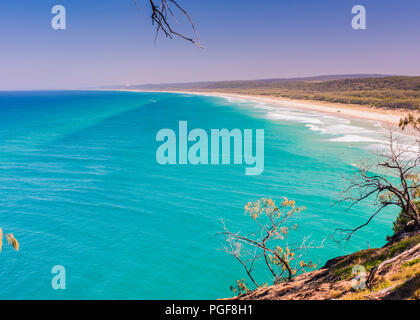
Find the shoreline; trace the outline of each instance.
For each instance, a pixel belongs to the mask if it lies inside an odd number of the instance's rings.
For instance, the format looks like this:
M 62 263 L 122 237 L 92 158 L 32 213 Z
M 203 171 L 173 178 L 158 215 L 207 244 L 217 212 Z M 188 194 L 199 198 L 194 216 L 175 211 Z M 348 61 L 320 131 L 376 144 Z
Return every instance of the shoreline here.
M 402 109 L 392 110 L 382 109 L 358 105 L 346 104 L 308 100 L 289 99 L 280 97 L 270 96 L 265 97 L 256 95 L 231 93 L 211 91 L 187 91 L 165 90 L 142 90 L 120 89 L 104 89 L 102 91 L 142 92 L 171 93 L 196 95 L 216 97 L 231 99 L 237 99 L 260 102 L 268 103 L 274 106 L 281 106 L 295 109 L 311 111 L 335 115 L 344 118 L 364 120 L 379 123 L 385 128 L 392 129 L 398 129 L 400 119 L 406 116 L 410 111 L 400 110 Z M 404 132 L 410 135 L 415 134 L 408 131 Z

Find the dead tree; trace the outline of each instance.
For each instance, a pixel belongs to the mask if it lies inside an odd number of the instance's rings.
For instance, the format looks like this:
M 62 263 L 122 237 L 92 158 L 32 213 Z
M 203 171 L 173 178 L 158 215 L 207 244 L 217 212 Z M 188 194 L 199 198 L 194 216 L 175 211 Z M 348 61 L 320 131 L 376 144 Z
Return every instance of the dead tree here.
M 251 234 L 243 235 L 239 232 L 234 233 L 228 230 L 224 224 L 224 231 L 222 232 L 226 244 L 225 251 L 234 257 L 243 266 L 248 277 L 256 288 L 260 285 L 253 275 L 254 269 L 257 261 L 261 259 L 271 275 L 273 279 L 273 283 L 290 280 L 296 274 L 307 269 L 316 268 L 316 265 L 310 261 L 306 262 L 301 259 L 308 249 L 313 248 L 319 248 L 323 246 L 323 241 L 320 246 L 315 247 L 309 236 L 304 238 L 300 244 L 289 243 L 288 238 L 289 232 L 296 229 L 297 225 L 290 227 L 286 226 L 287 221 L 295 214 L 303 211 L 304 207 L 297 207 L 294 202 L 285 198 L 278 207 L 272 199 L 261 199 L 254 203 L 250 202 L 245 207 L 245 214 L 250 216 L 257 226 L 257 231 Z M 239 289 L 243 292 L 247 292 L 248 290 L 243 281 L 237 281 Z
M 197 47 L 202 48 L 200 44 L 200 40 L 195 25 L 187 11 L 180 5 L 174 0 L 148 0 L 150 6 L 152 11 L 151 18 L 152 20 L 152 24 L 156 26 L 156 31 L 155 42 L 158 36 L 161 32 L 168 38 L 173 39 L 174 37 L 178 37 L 183 39 L 192 43 Z M 176 14 L 177 12 L 181 14 L 188 22 L 193 30 L 194 36 L 190 37 L 176 31 L 173 26 L 173 22 L 178 23 Z M 138 0 L 133 0 L 137 8 L 141 9 L 140 5 L 138 4 Z
M 401 210 L 401 214 L 406 218 L 415 224 L 417 229 L 420 229 L 420 219 L 418 203 L 420 196 L 420 179 L 419 175 L 420 153 L 420 146 L 419 139 L 415 137 L 408 141 L 390 130 L 389 133 L 389 149 L 385 152 L 378 152 L 378 160 L 376 164 L 363 164 L 359 167 L 354 176 L 349 181 L 348 186 L 342 194 L 339 203 L 345 202 L 350 203 L 348 210 L 355 205 L 369 199 L 373 199 L 377 210 L 368 218 L 366 222 L 359 226 L 351 229 L 337 229 L 334 235 L 334 239 L 338 232 L 340 237 L 337 241 L 345 240 L 349 240 L 354 233 L 369 224 L 384 209 L 391 206 L 397 207 Z

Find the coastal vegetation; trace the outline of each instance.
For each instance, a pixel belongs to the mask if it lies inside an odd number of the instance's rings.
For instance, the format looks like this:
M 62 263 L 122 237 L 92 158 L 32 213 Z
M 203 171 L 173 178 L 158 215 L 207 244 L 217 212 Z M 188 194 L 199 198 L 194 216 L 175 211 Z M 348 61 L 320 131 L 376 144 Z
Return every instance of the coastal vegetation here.
M 382 152 L 378 152 L 378 163 L 373 167 L 368 165 L 360 166 L 356 174 L 355 178 L 350 180 L 349 186 L 345 189 L 343 198 L 340 201 L 350 201 L 351 206 L 370 198 L 375 197 L 378 210 L 370 217 L 366 223 L 354 229 L 340 230 L 348 233 L 347 239 L 349 239 L 354 232 L 367 225 L 378 214 L 385 208 L 389 206 L 395 206 L 400 208 L 400 213 L 394 225 L 394 233 L 402 232 L 406 227 L 411 225 L 416 230 L 420 230 L 420 209 L 419 205 L 420 193 L 420 177 L 419 173 L 420 157 L 420 117 L 418 118 L 410 114 L 400 121 L 399 127 L 403 130 L 409 127 L 416 133 L 416 137 L 410 143 L 402 141 L 394 135 L 392 130 L 389 131 L 389 150 Z M 385 176 L 385 174 L 397 177 L 397 181 L 393 181 Z M 378 171 L 385 173 L 381 175 L 377 173 Z
M 405 237 L 399 240 L 393 240 L 381 248 L 374 248 L 360 251 L 346 256 L 338 257 L 329 261 L 320 269 L 299 275 L 289 282 L 266 287 L 261 287 L 247 294 L 232 299 L 258 300 L 262 299 L 273 300 L 277 299 L 284 300 L 366 300 L 420 300 L 420 232 L 416 232 L 406 233 Z M 363 280 L 362 285 L 356 286 L 359 282 Z M 364 270 L 361 274 L 358 270 Z
M 372 166 L 362 165 L 358 168 L 338 203 L 349 202 L 351 207 L 373 197 L 377 209 L 365 223 L 355 228 L 337 229 L 332 238 L 338 242 L 349 240 L 355 232 L 367 226 L 385 208 L 392 206 L 399 208 L 400 212 L 393 226 L 394 235 L 386 238 L 388 242 L 383 248 L 363 250 L 347 256 L 330 260 L 322 269 L 299 275 L 299 271 L 305 272 L 305 269 L 317 268 L 314 264 L 300 261 L 301 269 L 290 267 L 296 253 L 287 248 L 271 249 L 265 243 L 273 238 L 282 240 L 289 231 L 283 232 L 283 223 L 296 211 L 290 210 L 285 219 L 275 220 L 276 213 L 281 211 L 271 199 L 265 199 L 261 202 L 250 203 L 244 208 L 258 224 L 258 230 L 252 235 L 260 235 L 258 239 L 229 232 L 225 227 L 224 235 L 229 246 L 227 251 L 243 265 L 248 275 L 255 285 L 257 290 L 250 291 L 243 280 L 239 280 L 232 290 L 239 298 L 250 299 L 420 299 L 420 179 L 419 175 L 420 153 L 420 139 L 415 137 L 409 145 L 401 143 L 390 130 L 389 137 L 389 150 L 378 155 L 378 162 Z M 274 277 L 274 286 L 267 288 L 257 284 L 251 274 L 255 261 L 260 257 L 256 249 L 261 249 L 267 265 Z M 409 114 L 400 124 L 402 131 L 409 127 L 420 134 L 419 119 Z M 255 247 L 254 251 L 249 251 L 247 256 L 243 254 L 243 243 Z M 256 220 L 261 216 L 267 215 L 269 223 L 261 224 Z M 280 267 L 280 276 L 272 269 Z M 312 247 L 303 245 L 305 250 Z M 271 253 L 268 260 L 266 252 Z M 273 257 L 277 258 L 273 265 Z
M 342 197 L 339 202 L 350 203 L 349 208 L 366 200 L 373 199 L 377 209 L 369 218 L 365 223 L 355 228 L 347 229 L 337 229 L 340 236 L 344 235 L 344 239 L 349 240 L 354 233 L 360 229 L 366 226 L 379 214 L 386 208 L 391 207 L 396 207 L 400 209 L 400 214 L 394 227 L 396 231 L 403 228 L 403 223 L 407 224 L 411 223 L 418 230 L 420 230 L 420 211 L 418 205 L 418 201 L 420 197 L 420 177 L 418 172 L 420 161 L 420 141 L 416 139 L 411 144 L 401 143 L 391 130 L 389 136 L 389 149 L 384 152 L 378 152 L 378 162 L 373 164 L 361 164 L 355 173 L 353 177 L 349 179 L 348 187 L 343 192 Z
M 380 108 L 418 110 L 420 107 L 420 77 L 387 77 L 383 78 L 351 79 L 316 82 L 288 82 L 279 84 L 271 83 L 266 86 L 250 87 L 243 88 L 242 85 L 237 87 L 238 92 L 255 94 L 260 95 L 268 95 L 296 99 L 312 100 L 347 104 L 362 105 Z
M 290 281 L 293 277 L 302 272 L 317 268 L 317 265 L 309 261 L 305 261 L 303 257 L 307 250 L 315 247 L 309 237 L 305 237 L 300 245 L 290 245 L 287 240 L 291 231 L 297 230 L 297 225 L 288 226 L 288 222 L 295 214 L 299 214 L 303 212 L 305 208 L 296 206 L 295 201 L 284 198 L 279 206 L 271 199 L 262 199 L 255 202 L 248 203 L 245 207 L 245 215 L 248 215 L 255 222 L 257 229 L 256 231 L 246 235 L 239 232 L 235 233 L 228 230 L 225 224 L 223 234 L 226 243 L 225 251 L 234 257 L 243 267 L 249 279 L 255 288 L 267 285 L 259 283 L 253 274 L 256 265 L 262 260 L 265 267 L 272 278 L 274 284 L 286 281 Z M 232 293 L 240 295 L 246 294 L 251 291 L 243 278 L 236 281 L 236 285 L 231 287 Z M 322 243 L 317 247 L 322 247 Z
M 416 116 L 412 114 L 408 114 L 405 118 L 401 119 L 399 125 L 402 130 L 405 130 L 406 128 L 411 126 L 413 129 L 418 131 L 420 135 L 420 116 Z
M 408 226 L 412 226 L 412 228 L 415 228 L 414 222 L 409 216 L 405 214 L 404 210 L 401 210 L 397 218 L 393 224 L 393 228 L 394 234 L 398 234 L 402 232 Z M 420 203 L 419 201 L 415 201 L 418 210 L 420 211 Z
M 402 76 L 380 76 L 350 75 L 346 76 L 330 76 L 293 79 L 278 79 L 243 81 L 228 81 L 197 83 L 150 85 L 129 87 L 128 89 L 176 90 L 203 91 L 241 94 L 276 97 L 294 99 L 357 105 L 387 109 L 401 109 L 413 111 L 420 111 L 420 77 Z
M 3 244 L 3 238 L 6 238 L 7 244 L 11 246 L 17 251 L 19 251 L 19 243 L 17 239 L 15 238 L 13 234 L 4 234 L 2 229 L 0 227 L 0 251 L 2 250 Z
M 230 232 L 225 228 L 224 234 L 227 244 L 225 248 L 228 253 L 236 258 L 244 268 L 254 286 L 251 290 L 245 279 L 237 280 L 235 285 L 231 286 L 231 290 L 236 297 L 233 299 L 312 299 L 340 299 L 349 300 L 372 299 L 420 299 L 420 231 L 406 215 L 402 212 L 394 224 L 394 235 L 387 238 L 388 242 L 384 247 L 362 250 L 349 255 L 335 258 L 329 261 L 319 270 L 313 270 L 318 267 L 310 261 L 304 263 L 302 256 L 309 248 L 317 248 L 307 243 L 307 237 L 298 248 L 282 247 L 278 244 L 271 246 L 266 244 L 273 240 L 284 240 L 290 230 L 295 230 L 297 226 L 290 228 L 284 226 L 280 227 L 288 217 L 301 210 L 292 209 L 288 211 L 281 224 L 261 224 L 257 220 L 258 230 L 251 235 L 261 235 L 260 240 L 255 240 L 250 236 Z M 271 199 L 263 199 L 254 203 L 249 203 L 245 208 L 245 212 L 255 220 L 265 215 L 270 221 L 273 216 L 273 212 L 281 211 Z M 263 260 L 273 276 L 274 281 L 272 285 L 257 283 L 252 274 L 260 258 Z

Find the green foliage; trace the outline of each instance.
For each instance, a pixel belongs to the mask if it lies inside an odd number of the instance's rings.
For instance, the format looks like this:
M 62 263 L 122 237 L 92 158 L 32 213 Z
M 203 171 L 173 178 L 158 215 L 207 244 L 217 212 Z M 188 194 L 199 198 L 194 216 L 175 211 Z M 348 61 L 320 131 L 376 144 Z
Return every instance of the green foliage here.
M 220 82 L 184 85 L 181 89 L 200 90 L 215 90 L 223 92 L 262 95 L 268 95 L 296 99 L 313 100 L 337 103 L 363 105 L 381 108 L 394 109 L 420 110 L 420 77 L 396 76 L 378 78 L 374 77 L 370 78 L 332 80 L 326 81 L 322 80 L 282 80 L 282 79 L 250 81 L 228 81 Z
M 413 220 L 413 219 L 405 214 L 404 211 L 401 211 L 398 216 L 396 220 L 393 224 L 393 228 L 394 234 L 396 234 L 403 230 L 407 225 L 407 224 Z M 420 211 L 420 202 L 416 202 L 417 206 L 419 209 Z
M 396 220 L 393 224 L 393 228 L 394 234 L 396 234 L 403 230 L 406 225 L 411 221 L 412 221 L 412 218 L 408 217 L 403 211 L 401 211 L 398 216 Z
M 336 264 L 332 270 L 334 276 L 342 280 L 349 279 L 353 276 L 352 273 L 353 267 L 357 265 L 362 265 L 366 268 L 367 267 L 371 267 L 382 262 L 377 256 L 377 249 L 368 249 L 366 250 L 359 251 L 345 258 Z
M 379 256 L 378 258 L 374 260 L 368 261 L 364 264 L 366 271 L 369 271 L 376 267 L 381 263 L 386 260 L 385 257 L 386 256 Z
M 407 268 L 415 265 L 419 263 L 420 263 L 420 258 L 418 258 L 405 262 L 402 266 L 404 267 L 402 268 Z
M 420 242 L 420 235 L 415 235 L 417 236 L 410 237 L 393 244 L 386 250 L 388 257 L 391 258 L 414 246 L 415 245 Z
M 250 292 L 251 291 L 247 286 L 244 278 L 240 280 L 236 280 L 236 284 L 230 287 L 230 289 L 234 295 L 242 296 Z
M 370 271 L 384 261 L 390 259 L 407 250 L 413 247 L 420 242 L 420 234 L 400 241 L 393 244 L 389 246 L 379 249 L 370 249 L 357 252 L 356 253 L 346 257 L 338 263 L 335 266 L 332 271 L 334 276 L 341 280 L 351 279 L 352 275 L 352 271 L 353 267 L 357 265 L 361 265 L 365 267 L 366 271 Z

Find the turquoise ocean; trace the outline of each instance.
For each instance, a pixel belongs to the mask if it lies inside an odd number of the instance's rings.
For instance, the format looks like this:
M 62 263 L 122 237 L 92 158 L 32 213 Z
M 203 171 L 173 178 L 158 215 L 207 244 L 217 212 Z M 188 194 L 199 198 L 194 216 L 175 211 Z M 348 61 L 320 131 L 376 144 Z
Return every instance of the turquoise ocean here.
M 378 124 L 251 101 L 185 94 L 87 91 L 61 92 L 0 92 L 0 227 L 7 233 L 13 233 L 20 243 L 20 252 L 5 246 L 0 254 L 0 299 L 210 299 L 231 296 L 229 286 L 245 275 L 235 259 L 223 251 L 223 242 L 218 232 L 222 231 L 221 218 L 232 231 L 252 230 L 253 222 L 243 214 L 245 204 L 265 196 L 280 201 L 286 196 L 307 209 L 291 222 L 300 224 L 298 230 L 290 236 L 296 242 L 309 234 L 316 244 L 327 238 L 323 248 L 310 250 L 305 258 L 321 265 L 329 259 L 358 250 L 383 245 L 397 212 L 390 210 L 377 217 L 369 227 L 356 234 L 351 241 L 338 244 L 329 238 L 336 228 L 358 226 L 375 210 L 366 203 L 346 212 L 345 207 L 333 205 L 349 176 L 354 172 L 356 163 L 371 158 L 375 149 L 384 142 L 383 132 Z M 177 131 L 179 121 L 188 121 L 188 129 L 265 129 L 265 171 L 259 176 L 245 176 L 246 165 L 159 165 L 156 160 L 156 133 L 164 127 Z M 66 290 L 52 290 L 52 267 L 60 264 L 66 269 Z

